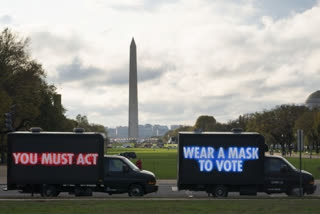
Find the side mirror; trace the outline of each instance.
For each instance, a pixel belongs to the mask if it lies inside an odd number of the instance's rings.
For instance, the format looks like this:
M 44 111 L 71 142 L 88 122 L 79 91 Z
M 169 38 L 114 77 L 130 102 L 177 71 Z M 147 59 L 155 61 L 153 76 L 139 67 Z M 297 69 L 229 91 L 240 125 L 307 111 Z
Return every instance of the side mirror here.
M 129 171 L 129 167 L 126 165 L 125 164 L 122 168 L 122 170 L 124 173 L 128 173 Z
M 288 172 L 288 166 L 286 165 L 282 165 L 280 169 L 281 173 L 285 173 Z

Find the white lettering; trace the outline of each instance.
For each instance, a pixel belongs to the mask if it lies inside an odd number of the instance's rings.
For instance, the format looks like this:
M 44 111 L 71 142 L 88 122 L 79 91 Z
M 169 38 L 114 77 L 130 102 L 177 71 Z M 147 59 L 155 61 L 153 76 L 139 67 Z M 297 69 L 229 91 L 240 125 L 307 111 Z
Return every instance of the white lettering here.
M 41 164 L 44 165 L 52 165 L 52 160 L 51 153 L 43 153 L 41 159 Z
M 206 160 L 205 165 L 205 169 L 207 172 L 212 171 L 213 167 L 213 164 L 211 160 Z
M 200 158 L 202 159 L 206 159 L 207 157 L 206 147 L 201 147 L 201 151 Z
M 77 158 L 76 165 L 85 165 L 84 158 L 82 153 L 80 153 Z
M 65 153 L 64 152 L 61 156 L 61 165 L 67 165 L 68 161 L 67 156 L 66 158 L 67 154 Z
M 237 147 L 230 147 L 228 151 L 228 158 L 231 159 L 238 159 L 238 152 Z
M 61 161 L 61 154 L 59 153 L 53 153 L 53 164 L 56 165 L 60 165 Z
M 206 160 L 198 160 L 198 161 L 200 165 L 200 171 L 203 171 L 204 165 L 204 161 Z
M 73 153 L 68 153 L 67 155 L 69 159 L 68 164 L 71 165 L 72 165 L 72 163 L 74 155 Z
M 196 159 L 199 159 L 199 147 L 195 147 L 195 151 L 194 155 Z
M 243 161 L 238 161 L 237 167 L 237 171 L 240 172 L 244 171 L 243 170 Z
M 93 160 L 93 165 L 96 165 L 97 163 L 98 154 L 94 153 L 92 154 Z
M 246 158 L 245 153 L 245 151 L 243 147 L 241 147 L 239 152 L 239 156 L 238 159 L 245 159 Z
M 19 164 L 19 158 L 21 154 L 22 153 L 13 153 L 14 160 L 15 164 Z
M 35 165 L 38 163 L 38 154 L 36 153 L 30 153 L 30 164 Z
M 255 147 L 253 147 L 252 150 L 252 159 L 259 159 L 259 155 L 258 154 L 259 148 Z
M 87 154 L 86 156 L 85 154 L 84 161 L 85 159 L 85 164 L 88 165 L 92 165 L 91 161 L 89 159 L 91 156 L 91 154 Z
M 29 163 L 29 157 L 27 153 L 22 153 L 20 158 L 21 164 L 25 165 Z
M 207 158 L 209 159 L 213 159 L 214 157 L 214 148 L 212 147 L 208 147 L 208 153 Z
M 194 147 L 183 147 L 184 153 L 184 158 L 188 159 L 192 159 L 193 157 L 194 151 Z
M 223 171 L 222 170 L 224 160 L 218 161 L 220 160 L 216 160 L 216 164 L 219 172 Z
M 246 150 L 246 157 L 247 155 L 246 159 L 251 159 L 252 157 L 251 150 L 253 149 L 251 147 L 247 147 Z
M 224 161 L 224 170 L 227 172 L 231 171 L 231 166 L 232 168 L 231 162 L 229 160 L 225 160 L 227 161 Z
M 219 148 L 218 159 L 225 159 L 225 155 L 224 150 L 222 147 Z

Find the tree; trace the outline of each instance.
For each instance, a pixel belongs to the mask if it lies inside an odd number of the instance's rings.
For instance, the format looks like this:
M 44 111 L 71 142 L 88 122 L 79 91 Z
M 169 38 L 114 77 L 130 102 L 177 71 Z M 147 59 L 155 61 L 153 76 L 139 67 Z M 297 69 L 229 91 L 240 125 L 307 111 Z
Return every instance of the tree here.
M 319 153 L 320 141 L 320 113 L 319 108 L 315 116 L 313 126 L 314 133 L 316 134 L 316 144 L 315 149 L 316 147 L 316 153 Z
M 281 144 L 282 152 L 284 155 L 286 146 L 290 150 L 292 145 L 295 141 L 295 135 L 294 131 L 295 122 L 302 114 L 309 110 L 305 106 L 287 105 L 282 105 L 276 107 L 273 109 L 259 113 L 252 114 L 247 126 L 247 131 L 256 131 L 264 135 L 268 145 L 275 144 Z
M 215 118 L 213 116 L 203 115 L 201 116 L 199 116 L 194 126 L 194 127 L 196 130 L 207 131 L 213 131 L 215 130 L 216 122 Z
M 312 148 L 315 148 L 315 146 L 317 139 L 317 131 L 318 130 L 314 129 L 315 119 L 318 112 L 313 110 L 310 110 L 305 112 L 296 120 L 294 130 L 295 134 L 296 133 L 298 129 L 302 129 L 307 143 L 304 145 L 312 146 Z

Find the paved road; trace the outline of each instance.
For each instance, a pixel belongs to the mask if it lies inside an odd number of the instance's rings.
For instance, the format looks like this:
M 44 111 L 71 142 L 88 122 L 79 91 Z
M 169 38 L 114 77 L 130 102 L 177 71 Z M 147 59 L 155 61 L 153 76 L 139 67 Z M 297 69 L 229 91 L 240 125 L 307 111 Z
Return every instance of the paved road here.
M 203 192 L 179 191 L 172 191 L 172 187 L 176 186 L 176 180 L 159 180 L 158 183 L 159 187 L 159 191 L 156 193 L 152 193 L 144 196 L 147 198 L 188 198 L 201 199 L 208 198 L 207 194 Z M 0 199 L 25 198 L 23 199 L 32 198 L 30 194 L 22 194 L 17 191 L 3 191 L 1 187 L 0 194 Z M 96 198 L 104 198 L 108 199 L 117 198 L 126 198 L 129 196 L 126 194 L 122 194 L 110 195 L 103 193 L 95 193 L 92 195 Z M 281 197 L 288 197 L 284 194 L 276 194 L 268 195 L 264 193 L 258 193 L 258 197 L 268 198 Z M 307 195 L 316 198 L 320 198 L 320 180 L 317 180 L 317 189 L 314 195 Z M 239 196 L 239 193 L 229 193 L 229 198 L 249 198 L 246 196 Z M 73 198 L 75 196 L 64 193 L 59 195 L 59 198 Z M 35 194 L 33 198 L 40 198 L 40 194 Z M 250 198 L 254 198 L 256 197 L 248 197 Z
M 144 197 L 147 198 L 193 198 L 197 199 L 208 198 L 208 195 L 204 192 L 179 191 L 172 191 L 173 188 L 176 187 L 176 180 L 158 180 L 159 190 L 158 192 L 149 194 Z M 0 185 L 0 199 L 15 198 L 31 198 L 31 194 L 22 194 L 17 191 L 3 191 L 2 189 L 5 185 Z M 105 193 L 94 193 L 93 196 L 99 198 L 127 198 L 128 196 L 127 194 L 123 194 L 109 195 Z M 6 169 L 4 166 L 0 166 L 0 184 L 7 184 L 6 183 Z M 286 197 L 286 194 L 276 194 L 268 195 L 264 193 L 259 193 L 258 196 L 261 197 L 266 197 L 270 198 L 277 197 Z M 320 180 L 316 180 L 317 188 L 316 192 L 311 196 L 316 198 L 320 198 Z M 73 198 L 75 196 L 64 193 L 59 195 L 59 198 Z M 239 196 L 239 193 L 229 193 L 229 197 L 244 198 L 243 196 Z M 34 198 L 40 198 L 40 194 L 35 194 Z

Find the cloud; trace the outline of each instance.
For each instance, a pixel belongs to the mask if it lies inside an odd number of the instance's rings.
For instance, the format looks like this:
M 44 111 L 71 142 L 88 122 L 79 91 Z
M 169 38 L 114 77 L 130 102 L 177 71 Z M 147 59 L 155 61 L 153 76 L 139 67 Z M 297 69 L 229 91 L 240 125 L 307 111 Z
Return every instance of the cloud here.
M 11 16 L 7 15 L 2 15 L 4 16 L 0 16 L 0 23 L 5 24 L 9 24 L 13 23 L 13 18 Z
M 91 80 L 89 79 L 94 79 L 99 76 L 103 76 L 103 70 L 95 67 L 93 66 L 84 66 L 82 61 L 77 57 L 75 57 L 72 62 L 71 64 L 57 66 L 57 70 L 59 74 L 58 79 L 59 82 L 65 82 L 82 81 L 87 82 Z
M 181 1 L 179 0 L 156 0 L 158 1 L 150 0 L 122 0 L 121 2 L 114 0 L 116 1 L 109 1 L 107 2 L 98 0 L 97 3 L 106 7 L 109 7 L 115 10 L 120 11 L 143 11 L 150 12 L 164 5 L 171 4 L 175 4 Z
M 35 52 L 40 51 L 46 51 L 62 53 L 68 52 L 68 53 L 72 52 L 76 52 L 79 51 L 85 47 L 84 43 L 76 36 L 65 36 L 57 35 L 53 33 L 47 31 L 43 31 L 41 32 L 33 32 L 30 37 L 31 37 L 32 41 L 32 48 L 33 48 Z
M 110 126 L 127 124 L 129 61 L 129 45 L 133 35 L 137 44 L 139 107 L 139 120 L 143 123 L 182 124 L 193 124 L 198 116 L 202 114 L 212 115 L 221 123 L 235 118 L 240 114 L 260 111 L 284 103 L 303 103 L 310 93 L 319 89 L 320 73 L 319 57 L 320 53 L 320 7 L 315 1 L 285 0 L 280 2 L 272 0 L 241 0 L 211 1 L 207 0 L 169 1 L 107 1 L 100 1 L 93 5 L 90 0 L 75 4 L 71 0 L 59 13 L 59 17 L 47 10 L 42 15 L 41 21 L 27 13 L 24 18 L 31 40 L 32 53 L 44 66 L 52 83 L 57 84 L 63 98 L 63 102 L 71 116 L 83 112 L 89 116 L 90 121 Z M 22 11 L 15 20 L 22 20 Z M 101 34 L 102 29 L 108 29 L 107 33 Z
M 52 80 L 62 84 L 77 83 L 78 87 L 83 87 L 94 88 L 101 87 L 105 85 L 122 86 L 127 86 L 129 83 L 129 67 L 128 65 L 124 67 L 110 70 L 106 69 L 99 68 L 95 66 L 89 65 L 85 65 L 83 60 L 78 57 L 74 57 L 71 63 L 59 65 L 56 69 L 58 74 L 56 78 Z M 163 75 L 170 70 L 174 69 L 174 66 L 167 63 L 158 67 L 157 66 L 153 67 L 143 66 L 139 67 L 138 72 L 138 83 L 158 80 Z

